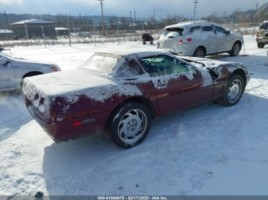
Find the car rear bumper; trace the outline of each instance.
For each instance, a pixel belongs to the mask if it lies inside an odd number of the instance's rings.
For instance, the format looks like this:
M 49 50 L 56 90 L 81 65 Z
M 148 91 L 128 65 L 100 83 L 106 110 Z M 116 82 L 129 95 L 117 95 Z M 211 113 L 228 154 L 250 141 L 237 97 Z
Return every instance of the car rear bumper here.
M 96 114 L 93 116 L 86 116 L 70 120 L 62 120 L 64 121 L 56 122 L 46 121 L 40 118 L 34 111 L 34 107 L 28 104 L 27 108 L 30 113 L 33 117 L 40 125 L 46 132 L 56 143 L 64 141 L 72 140 L 87 136 L 91 134 L 98 133 L 99 133 L 104 130 L 105 126 L 105 123 L 108 117 L 107 113 Z
M 263 43 L 268 44 L 268 37 L 260 37 L 256 38 L 257 43 Z

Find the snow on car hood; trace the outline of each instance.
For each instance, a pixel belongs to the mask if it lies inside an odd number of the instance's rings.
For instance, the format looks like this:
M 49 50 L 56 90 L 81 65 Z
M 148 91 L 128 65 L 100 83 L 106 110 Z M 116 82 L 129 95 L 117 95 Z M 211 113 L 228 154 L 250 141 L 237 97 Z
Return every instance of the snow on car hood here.
M 57 72 L 40 76 L 25 78 L 24 82 L 23 91 L 25 95 L 31 100 L 34 100 L 36 92 L 40 94 L 40 96 L 47 97 L 51 102 L 51 98 L 61 96 L 66 98 L 69 102 L 73 103 L 77 101 L 79 95 L 85 95 L 94 100 L 99 101 L 103 101 L 108 98 L 115 94 L 122 95 L 140 95 L 141 91 L 137 87 L 133 85 L 128 85 L 121 83 L 118 79 L 113 79 L 107 76 L 99 74 L 94 74 L 91 70 L 83 69 L 75 70 Z

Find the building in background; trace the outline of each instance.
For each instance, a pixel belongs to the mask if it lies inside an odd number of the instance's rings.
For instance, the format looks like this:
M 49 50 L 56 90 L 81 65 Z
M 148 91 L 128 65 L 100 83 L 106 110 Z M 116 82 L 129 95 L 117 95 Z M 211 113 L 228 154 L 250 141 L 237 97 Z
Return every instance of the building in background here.
M 55 26 L 54 22 L 36 19 L 31 19 L 29 20 L 24 20 L 16 22 L 10 24 L 10 26 L 16 36 L 20 38 L 32 39 L 36 38 L 40 38 L 55 37 L 56 35 Z
M 64 36 L 69 35 L 69 28 L 61 27 L 55 27 L 56 35 L 59 36 Z
M 11 40 L 15 39 L 15 34 L 13 33 L 14 32 L 8 29 L 0 29 L 0 40 Z

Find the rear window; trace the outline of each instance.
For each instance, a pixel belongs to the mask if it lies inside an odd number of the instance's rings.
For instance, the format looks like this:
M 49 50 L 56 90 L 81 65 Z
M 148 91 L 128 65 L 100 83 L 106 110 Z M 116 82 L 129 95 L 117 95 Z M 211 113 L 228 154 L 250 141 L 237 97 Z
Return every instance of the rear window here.
M 268 22 L 263 22 L 265 23 L 262 23 L 259 29 L 268 29 Z
M 82 65 L 83 68 L 85 68 L 96 71 L 97 72 L 108 74 L 112 73 L 117 63 L 117 58 L 108 56 L 98 55 L 93 55 L 87 62 Z
M 165 36 L 166 35 L 172 32 L 172 33 L 176 33 L 180 36 L 182 36 L 184 29 L 185 28 L 166 28 L 164 34 L 165 32 Z

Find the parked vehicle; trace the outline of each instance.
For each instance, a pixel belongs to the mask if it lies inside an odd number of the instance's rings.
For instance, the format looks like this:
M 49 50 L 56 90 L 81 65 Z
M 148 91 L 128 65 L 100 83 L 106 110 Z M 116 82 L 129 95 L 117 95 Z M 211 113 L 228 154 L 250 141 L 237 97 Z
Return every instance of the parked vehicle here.
M 23 79 L 26 77 L 38 75 L 42 74 L 56 71 L 60 71 L 60 69 L 57 65 L 51 64 L 47 64 L 30 61 L 28 61 L 21 59 L 13 58 L 9 56 L 2 53 L 0 53 L 0 92 L 10 91 L 13 90 L 20 89 L 22 84 Z
M 55 142 L 67 141 L 105 130 L 109 130 L 115 144 L 123 148 L 129 148 L 139 144 L 144 140 L 150 129 L 152 119 L 214 100 L 225 106 L 231 106 L 238 103 L 243 93 L 250 76 L 246 68 L 238 63 L 223 62 L 201 58 L 179 57 L 168 52 L 160 51 L 143 51 L 108 53 L 95 53 L 81 68 L 71 71 L 67 71 L 26 78 L 24 82 L 23 91 L 27 108 L 33 117 L 45 130 Z
M 268 44 L 268 21 L 264 21 L 260 26 L 259 29 L 256 34 L 256 39 L 258 48 L 264 48 L 265 45 Z
M 168 50 L 179 55 L 191 56 L 198 57 L 205 57 L 206 55 L 223 53 L 226 52 L 233 56 L 239 55 L 243 42 L 243 36 L 239 33 L 231 32 L 225 29 L 218 24 L 210 22 L 202 21 L 195 22 L 184 22 L 168 26 L 164 28 L 164 31 L 160 37 L 158 44 L 159 48 Z

